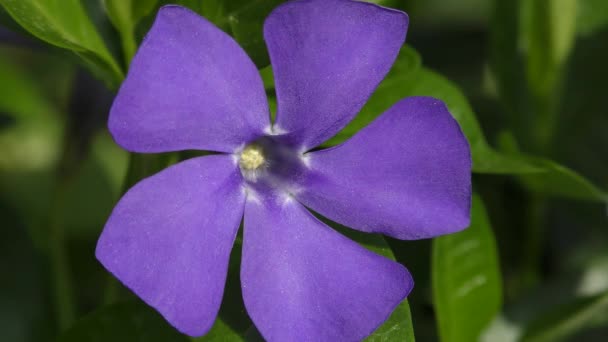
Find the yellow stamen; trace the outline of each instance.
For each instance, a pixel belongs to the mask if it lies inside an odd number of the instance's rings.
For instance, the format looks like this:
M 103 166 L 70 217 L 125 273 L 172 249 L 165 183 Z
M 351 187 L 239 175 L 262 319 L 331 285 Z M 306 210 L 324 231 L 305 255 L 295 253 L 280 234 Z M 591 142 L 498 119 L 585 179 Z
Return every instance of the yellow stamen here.
M 261 147 L 256 145 L 248 145 L 240 154 L 239 164 L 243 170 L 252 171 L 256 170 L 265 163 L 265 159 L 263 151 Z

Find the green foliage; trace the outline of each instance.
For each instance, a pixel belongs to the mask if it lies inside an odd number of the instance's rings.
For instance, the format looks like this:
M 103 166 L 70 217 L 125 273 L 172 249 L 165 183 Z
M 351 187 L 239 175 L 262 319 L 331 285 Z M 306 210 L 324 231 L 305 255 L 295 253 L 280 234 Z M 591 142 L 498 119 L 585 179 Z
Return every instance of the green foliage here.
M 515 157 L 526 161 L 542 170 L 541 172 L 525 174 L 520 175 L 519 178 L 528 188 L 539 193 L 581 200 L 587 200 L 608 203 L 608 195 L 586 179 L 574 171 L 567 168 L 553 161 L 544 158 L 522 155 L 514 138 L 511 134 L 504 133 L 500 137 L 500 142 L 502 149 Z
M 2 75 L 2 82 L 0 82 L 0 110 L 10 113 L 20 119 L 24 119 L 31 118 L 33 120 L 37 119 L 41 116 L 55 115 L 55 109 L 48 99 L 44 97 L 43 91 L 33 76 L 29 74 L 21 67 L 13 63 L 4 56 L 0 54 L 0 75 Z
M 595 322 L 604 323 L 605 318 L 608 313 L 608 291 L 600 294 L 592 296 L 579 298 L 558 308 L 546 313 L 533 321 L 526 331 L 521 341 L 526 342 L 546 342 L 561 341 L 571 336 L 575 333 L 585 328 L 593 326 Z
M 584 36 L 588 36 L 602 29 L 605 29 L 608 25 L 608 2 L 601 0 L 580 0 L 576 3 L 578 4 L 577 32 Z
M 135 34 L 137 25 L 140 20 L 151 13 L 159 0 L 103 0 L 109 18 L 120 34 L 126 64 L 127 66 L 137 50 L 137 43 Z
M 78 54 L 93 71 L 112 85 L 117 85 L 122 79 L 123 73 L 113 57 L 109 52 L 94 26 L 91 22 L 79 0 L 1 0 L 0 3 L 13 18 L 18 23 L 35 36 L 53 45 L 70 50 Z
M 204 336 L 197 338 L 191 338 L 191 341 L 202 342 L 235 342 L 246 341 L 242 336 L 237 333 L 226 323 L 221 319 L 217 319 L 214 324 L 211 330 Z
M 439 333 L 442 342 L 465 342 L 478 340 L 481 332 L 500 310 L 502 301 L 502 287 L 495 239 L 483 202 L 477 195 L 473 197 L 471 226 L 462 232 L 439 237 L 433 240 L 432 253 L 432 277 L 434 305 L 439 327 Z
M 101 308 L 88 315 L 77 322 L 67 331 L 59 337 L 58 342 L 104 342 L 108 341 L 123 342 L 188 342 L 187 338 L 176 331 L 157 313 L 151 308 L 141 302 L 131 302 L 119 303 Z
M 527 72 L 531 90 L 540 96 L 546 96 L 552 89 L 558 80 L 561 69 L 573 46 L 576 31 L 577 5 L 577 0 L 532 0 L 522 2 L 523 19 L 522 23 L 521 38 L 528 56 L 528 63 Z

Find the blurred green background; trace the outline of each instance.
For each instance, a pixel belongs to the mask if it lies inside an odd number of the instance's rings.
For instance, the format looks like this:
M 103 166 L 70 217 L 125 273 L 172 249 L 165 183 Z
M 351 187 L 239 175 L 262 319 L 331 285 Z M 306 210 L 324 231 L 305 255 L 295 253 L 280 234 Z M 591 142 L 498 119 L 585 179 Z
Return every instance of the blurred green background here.
M 472 227 L 461 233 L 424 241 L 403 241 L 342 231 L 366 246 L 409 267 L 417 283 L 408 300 L 370 340 L 377 341 L 444 341 L 607 341 L 608 335 L 608 170 L 608 0 L 381 0 L 372 2 L 405 10 L 410 16 L 409 36 L 396 64 L 357 119 L 326 145 L 334 145 L 349 137 L 400 98 L 412 95 L 432 95 L 445 101 L 471 143 L 474 163 L 474 199 Z M 139 42 L 151 24 L 158 7 L 169 1 L 143 0 L 0 0 L 0 268 L 0 341 L 188 341 L 120 285 L 95 261 L 94 246 L 108 215 L 123 191 L 139 180 L 172 163 L 193 156 L 193 152 L 145 156 L 128 154 L 111 141 L 105 125 L 111 102 Z M 200 13 L 236 38 L 260 67 L 271 102 L 275 92 L 260 29 L 265 17 L 281 0 L 182 0 L 175 1 Z M 239 341 L 260 339 L 243 309 L 238 280 L 239 244 L 237 240 L 220 316 L 211 333 L 197 341 Z

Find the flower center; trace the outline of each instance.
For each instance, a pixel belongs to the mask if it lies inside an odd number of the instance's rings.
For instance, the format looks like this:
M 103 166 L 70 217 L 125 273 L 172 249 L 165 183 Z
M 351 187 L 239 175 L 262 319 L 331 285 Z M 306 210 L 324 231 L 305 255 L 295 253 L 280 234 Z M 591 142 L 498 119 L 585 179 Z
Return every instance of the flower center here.
M 238 163 L 242 174 L 250 185 L 256 184 L 260 186 L 269 186 L 273 188 L 290 188 L 303 172 L 304 165 L 302 155 L 291 148 L 272 137 L 263 137 L 245 146 L 245 147 L 238 155 Z
M 239 164 L 242 170 L 246 172 L 249 171 L 254 171 L 258 169 L 265 164 L 266 160 L 265 159 L 264 152 L 261 146 L 254 144 L 246 146 L 240 154 L 239 160 Z

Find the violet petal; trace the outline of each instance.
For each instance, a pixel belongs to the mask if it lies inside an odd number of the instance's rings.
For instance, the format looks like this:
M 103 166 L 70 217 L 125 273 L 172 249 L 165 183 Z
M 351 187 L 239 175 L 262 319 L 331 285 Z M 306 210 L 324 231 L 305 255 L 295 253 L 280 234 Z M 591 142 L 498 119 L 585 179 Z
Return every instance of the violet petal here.
M 120 89 L 111 110 L 109 121 L 109 129 L 118 144 L 130 151 L 148 153 L 193 149 L 232 152 L 244 143 L 260 136 L 269 126 L 269 111 L 262 80 L 254 64 L 238 44 L 228 35 L 203 18 L 188 9 L 177 6 L 165 6 L 159 12 L 155 22 L 133 60 L 127 77 Z
M 402 265 L 367 250 L 335 231 L 318 220 L 302 205 L 290 198 L 260 198 L 258 193 L 255 199 L 248 199 L 246 203 L 241 278 L 243 297 L 247 311 L 262 335 L 269 341 L 350 341 L 361 340 L 373 332 L 408 294 L 413 286 L 413 281 L 408 271 Z
M 429 97 L 410 97 L 399 102 L 382 115 L 343 144 L 333 148 L 307 154 L 311 171 L 296 195 L 299 201 L 328 218 L 347 226 L 366 232 L 377 232 L 401 239 L 420 239 L 455 232 L 467 227 L 470 222 L 471 182 L 471 158 L 468 142 L 443 102 Z
M 275 133 L 287 133 L 282 139 L 300 149 L 307 150 L 317 146 L 334 135 L 356 115 L 379 83 L 390 69 L 405 39 L 408 22 L 408 16 L 402 12 L 363 2 L 336 0 L 310 0 L 289 2 L 276 8 L 265 20 L 264 33 L 274 72 L 278 106 Z
M 141 181 L 125 194 L 114 209 L 98 242 L 96 253 L 98 260 L 123 283 L 147 303 L 156 309 L 174 326 L 182 332 L 193 336 L 205 334 L 212 326 L 219 308 L 224 288 L 229 256 L 242 216 L 244 205 L 244 196 L 240 172 L 230 156 L 208 156 L 191 159 L 170 167 L 155 175 Z

